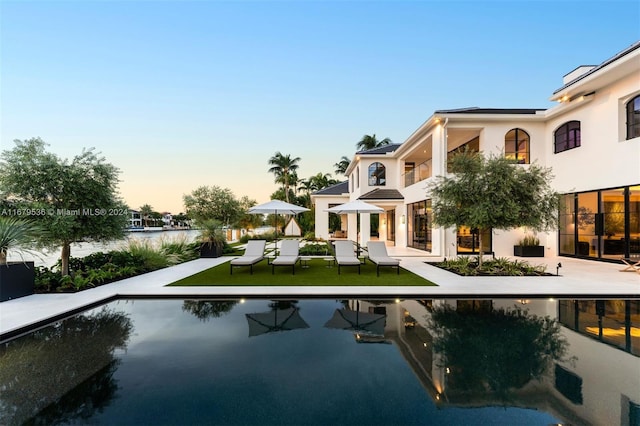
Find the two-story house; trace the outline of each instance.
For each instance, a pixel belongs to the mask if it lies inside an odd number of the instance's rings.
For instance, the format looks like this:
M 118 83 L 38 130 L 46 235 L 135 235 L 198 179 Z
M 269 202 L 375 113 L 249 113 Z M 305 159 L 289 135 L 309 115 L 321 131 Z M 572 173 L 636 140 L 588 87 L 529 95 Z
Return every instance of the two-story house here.
M 562 255 L 605 260 L 640 253 L 640 41 L 636 43 L 599 65 L 581 66 L 564 76 L 562 86 L 553 92 L 550 99 L 559 103 L 550 109 L 468 108 L 436 111 L 401 144 L 394 144 L 356 153 L 346 171 L 347 181 L 313 194 L 312 198 L 316 208 L 316 236 L 327 239 L 338 235 L 364 244 L 373 237 L 400 246 L 423 250 L 425 255 L 442 256 L 479 252 L 477 234 L 463 224 L 452 230 L 433 226 L 428 183 L 433 177 L 447 174 L 447 159 L 463 146 L 488 154 L 503 155 L 517 160 L 517 167 L 526 167 L 533 162 L 552 169 L 555 176 L 551 186 L 563 195 L 563 208 L 560 212 L 560 230 L 539 236 L 548 256 Z M 360 214 L 359 225 L 355 214 L 342 215 L 339 229 L 330 229 L 328 208 L 354 199 L 360 199 L 385 209 L 373 221 L 370 214 Z M 518 229 L 509 231 L 493 230 L 483 236 L 483 250 L 502 256 L 513 255 L 513 247 L 526 231 Z

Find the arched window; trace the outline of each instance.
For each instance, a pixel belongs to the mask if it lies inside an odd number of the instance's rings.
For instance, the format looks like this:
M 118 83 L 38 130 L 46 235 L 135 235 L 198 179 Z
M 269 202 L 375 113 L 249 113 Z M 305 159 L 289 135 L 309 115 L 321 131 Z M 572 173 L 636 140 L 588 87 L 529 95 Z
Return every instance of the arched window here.
M 626 140 L 630 139 L 640 137 L 640 95 L 639 95 L 629 101 L 626 106 L 627 122 L 627 135 Z
M 505 145 L 504 150 L 506 158 L 515 160 L 519 164 L 530 164 L 530 135 L 525 131 L 518 128 L 514 128 L 507 132 L 505 136 Z
M 563 124 L 554 132 L 554 153 L 559 153 L 574 148 L 579 147 L 581 143 L 580 126 L 580 122 L 574 120 Z
M 368 178 L 369 186 L 386 186 L 385 166 L 379 162 L 375 162 L 370 165 L 368 169 Z

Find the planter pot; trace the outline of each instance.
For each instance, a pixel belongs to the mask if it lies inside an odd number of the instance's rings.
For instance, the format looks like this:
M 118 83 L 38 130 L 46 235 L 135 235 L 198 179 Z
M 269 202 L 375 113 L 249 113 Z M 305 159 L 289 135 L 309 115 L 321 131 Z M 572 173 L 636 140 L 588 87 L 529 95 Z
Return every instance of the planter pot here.
M 34 294 L 34 285 L 35 279 L 34 266 L 34 262 L 11 262 L 6 265 L 0 265 L 0 302 Z
M 523 246 L 516 245 L 514 248 L 514 256 L 525 257 L 544 257 L 544 246 Z
M 200 258 L 216 258 L 222 255 L 222 245 L 203 243 L 200 247 Z

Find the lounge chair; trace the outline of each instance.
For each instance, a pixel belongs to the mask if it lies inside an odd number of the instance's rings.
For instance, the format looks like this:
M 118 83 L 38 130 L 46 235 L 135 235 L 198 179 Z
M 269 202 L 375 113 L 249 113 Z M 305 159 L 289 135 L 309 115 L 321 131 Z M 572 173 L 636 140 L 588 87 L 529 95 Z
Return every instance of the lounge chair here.
M 383 266 L 397 267 L 397 275 L 400 272 L 399 261 L 400 260 L 389 257 L 387 253 L 386 247 L 384 241 L 370 241 L 367 243 L 367 247 L 369 255 L 369 260 L 376 265 L 377 276 L 379 276 L 379 268 Z
M 360 267 L 361 263 L 357 256 L 354 253 L 354 246 L 352 241 L 346 240 L 340 240 L 334 242 L 335 253 L 335 257 L 338 268 L 338 274 L 340 274 L 340 266 L 358 266 L 358 274 L 360 274 Z
M 621 258 L 621 261 L 627 266 L 623 269 L 621 271 L 625 272 L 627 271 L 636 272 L 640 274 L 640 256 L 633 256 L 635 257 L 625 258 Z
M 249 240 L 246 246 L 244 254 L 240 257 L 230 260 L 230 274 L 234 273 L 233 272 L 233 267 L 250 266 L 250 272 L 252 275 L 253 269 L 253 265 L 259 262 L 264 259 L 264 252 L 266 244 L 266 240 Z
M 299 260 L 299 240 L 283 240 L 279 251 L 279 255 L 271 262 L 273 275 L 275 266 L 292 266 L 292 274 L 295 275 L 295 265 Z

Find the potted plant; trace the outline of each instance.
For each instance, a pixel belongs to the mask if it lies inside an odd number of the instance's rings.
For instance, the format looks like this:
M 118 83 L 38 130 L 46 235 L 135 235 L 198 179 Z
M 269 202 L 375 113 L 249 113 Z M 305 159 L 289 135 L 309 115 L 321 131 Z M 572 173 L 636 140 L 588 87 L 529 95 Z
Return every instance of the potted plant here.
M 529 234 L 520 239 L 517 245 L 514 245 L 514 256 L 527 257 L 544 257 L 544 246 L 540 245 L 539 237 Z
M 16 298 L 33 294 L 35 278 L 33 261 L 9 262 L 7 260 L 9 250 L 20 253 L 27 252 L 25 247 L 33 244 L 38 228 L 31 222 L 21 218 L 0 216 L 0 302 Z
M 201 238 L 200 251 L 200 258 L 216 258 L 222 256 L 224 245 L 226 241 L 225 235 L 219 222 L 215 220 L 206 220 L 201 222 L 200 223 L 200 234 Z

